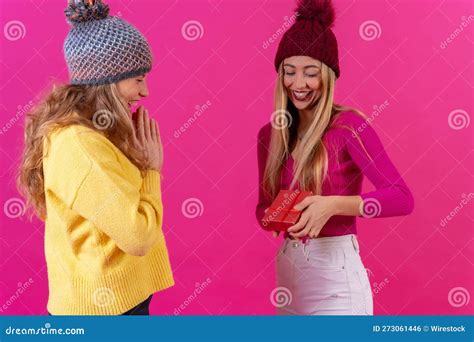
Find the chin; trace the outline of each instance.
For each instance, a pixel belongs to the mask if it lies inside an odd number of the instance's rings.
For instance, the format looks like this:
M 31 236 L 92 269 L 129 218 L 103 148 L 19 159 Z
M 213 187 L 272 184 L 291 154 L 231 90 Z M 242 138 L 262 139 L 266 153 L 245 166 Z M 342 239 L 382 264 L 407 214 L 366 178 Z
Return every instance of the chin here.
M 293 102 L 294 105 L 296 109 L 301 110 L 309 109 L 310 108 L 310 104 L 308 102 L 307 104 L 301 103 L 297 103 Z

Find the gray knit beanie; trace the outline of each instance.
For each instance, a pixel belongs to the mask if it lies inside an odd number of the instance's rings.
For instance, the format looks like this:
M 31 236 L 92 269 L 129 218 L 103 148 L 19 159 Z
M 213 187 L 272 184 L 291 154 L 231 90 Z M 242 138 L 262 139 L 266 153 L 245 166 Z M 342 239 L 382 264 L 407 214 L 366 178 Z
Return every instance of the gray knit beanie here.
M 65 11 L 66 16 L 71 27 L 64 43 L 64 51 L 71 84 L 90 85 L 101 85 L 114 83 L 124 79 L 141 75 L 150 71 L 152 66 L 152 56 L 149 45 L 144 36 L 133 26 L 120 18 L 108 15 L 109 7 L 100 0 L 69 0 L 69 4 Z

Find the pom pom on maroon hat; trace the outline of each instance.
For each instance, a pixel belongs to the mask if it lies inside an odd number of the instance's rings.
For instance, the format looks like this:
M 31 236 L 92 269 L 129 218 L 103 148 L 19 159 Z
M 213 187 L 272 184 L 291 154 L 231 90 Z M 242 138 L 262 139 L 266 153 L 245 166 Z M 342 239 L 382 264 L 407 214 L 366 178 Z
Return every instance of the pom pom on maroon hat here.
M 335 16 L 335 11 L 331 1 L 321 0 L 299 0 L 295 12 L 298 13 L 297 20 L 317 20 L 322 26 L 327 28 L 332 26 L 334 24 Z

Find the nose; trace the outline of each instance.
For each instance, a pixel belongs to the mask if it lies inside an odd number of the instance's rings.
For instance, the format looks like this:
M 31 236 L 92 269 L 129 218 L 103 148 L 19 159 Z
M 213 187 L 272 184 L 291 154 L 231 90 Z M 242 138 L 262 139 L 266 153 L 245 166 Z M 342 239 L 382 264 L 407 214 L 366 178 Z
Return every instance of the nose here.
M 142 97 L 146 97 L 150 94 L 149 93 L 147 85 L 146 80 L 142 80 L 144 81 L 141 83 L 140 93 L 138 94 Z
M 296 88 L 298 89 L 302 89 L 306 88 L 306 82 L 303 75 L 300 73 L 296 73 L 295 77 L 296 75 L 295 83 L 294 83 Z

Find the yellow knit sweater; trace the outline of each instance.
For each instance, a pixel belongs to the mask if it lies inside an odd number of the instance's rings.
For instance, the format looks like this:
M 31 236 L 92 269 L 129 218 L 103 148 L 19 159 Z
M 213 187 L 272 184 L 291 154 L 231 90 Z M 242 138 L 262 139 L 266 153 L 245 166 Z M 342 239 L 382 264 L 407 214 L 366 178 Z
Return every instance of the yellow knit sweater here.
M 146 299 L 150 294 L 174 285 L 166 244 L 162 230 L 163 212 L 159 171 L 149 170 L 143 178 L 138 168 L 115 146 L 101 134 L 83 126 L 74 125 L 59 129 L 50 134 L 50 145 L 44 143 L 44 157 L 43 166 L 47 216 L 45 222 L 45 252 L 47 264 L 49 289 L 48 311 L 54 315 L 117 315 L 125 312 Z

